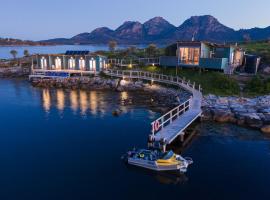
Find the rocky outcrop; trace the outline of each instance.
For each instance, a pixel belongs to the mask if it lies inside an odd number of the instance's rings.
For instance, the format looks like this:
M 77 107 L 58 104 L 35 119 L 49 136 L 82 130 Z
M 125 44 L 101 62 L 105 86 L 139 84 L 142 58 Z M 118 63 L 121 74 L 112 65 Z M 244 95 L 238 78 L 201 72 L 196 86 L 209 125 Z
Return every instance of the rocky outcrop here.
M 225 97 L 220 97 L 213 95 L 209 95 L 204 97 L 203 104 L 203 120 L 210 121 L 214 121 L 222 123 L 234 123 L 240 125 L 262 130 L 263 132 L 267 132 L 270 125 L 270 96 L 265 96 L 254 98 Z

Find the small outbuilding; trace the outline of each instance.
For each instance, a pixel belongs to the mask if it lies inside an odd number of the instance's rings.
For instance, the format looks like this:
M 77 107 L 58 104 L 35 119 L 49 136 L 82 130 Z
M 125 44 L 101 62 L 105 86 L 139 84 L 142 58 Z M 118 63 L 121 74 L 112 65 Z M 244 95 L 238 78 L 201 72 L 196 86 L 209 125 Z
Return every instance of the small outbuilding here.
M 103 56 L 92 53 L 88 51 L 68 51 L 64 54 L 38 54 L 33 56 L 33 60 L 32 73 L 41 73 L 43 72 L 49 74 L 69 74 L 70 76 L 78 74 L 82 75 L 89 74 L 96 74 L 107 68 L 107 58 Z

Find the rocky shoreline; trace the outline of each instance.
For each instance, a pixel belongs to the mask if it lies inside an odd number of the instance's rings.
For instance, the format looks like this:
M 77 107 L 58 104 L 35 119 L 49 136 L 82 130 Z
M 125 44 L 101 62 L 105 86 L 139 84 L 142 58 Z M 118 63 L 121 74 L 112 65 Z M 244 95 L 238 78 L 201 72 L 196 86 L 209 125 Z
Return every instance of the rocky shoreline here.
M 183 102 L 189 98 L 191 94 L 183 90 L 178 90 L 170 88 L 167 88 L 156 85 L 147 84 L 141 81 L 129 81 L 118 79 L 111 79 L 100 77 L 94 77 L 90 78 L 85 78 L 52 79 L 35 80 L 31 82 L 34 87 L 50 88 L 75 89 L 92 90 L 112 90 L 120 92 L 129 91 L 148 93 L 149 98 L 139 98 L 143 96 L 138 95 L 138 98 L 134 99 L 126 99 L 121 102 L 124 105 L 136 104 L 143 105 L 143 104 L 148 105 L 163 113 L 168 111 L 176 106 L 181 102 Z M 203 112 L 202 121 L 213 121 L 221 123 L 231 123 L 251 128 L 260 130 L 265 133 L 270 133 L 270 95 L 253 98 L 233 97 L 221 97 L 213 95 L 204 96 L 202 106 Z
M 55 79 L 38 79 L 31 82 L 34 87 L 47 88 L 55 89 L 78 90 L 106 90 L 120 92 L 136 92 L 136 95 L 131 95 L 134 97 L 130 98 L 122 99 L 120 103 L 122 105 L 138 105 L 147 106 L 156 111 L 163 113 L 167 112 L 176 106 L 181 102 L 185 101 L 192 95 L 185 91 L 180 89 L 176 89 L 168 88 L 157 85 L 152 85 L 138 80 L 136 81 L 118 79 L 114 79 L 99 77 L 79 77 L 77 78 Z
M 204 97 L 203 102 L 203 115 L 202 120 L 207 121 L 213 121 L 221 123 L 231 123 L 256 129 L 260 130 L 264 133 L 270 133 L 270 96 L 262 96 L 254 98 L 232 97 L 220 97 L 213 95 L 209 95 Z
M 11 67 L 9 68 L 0 68 L 0 78 L 15 78 L 28 77 L 29 75 L 29 69 L 24 69 L 21 67 Z

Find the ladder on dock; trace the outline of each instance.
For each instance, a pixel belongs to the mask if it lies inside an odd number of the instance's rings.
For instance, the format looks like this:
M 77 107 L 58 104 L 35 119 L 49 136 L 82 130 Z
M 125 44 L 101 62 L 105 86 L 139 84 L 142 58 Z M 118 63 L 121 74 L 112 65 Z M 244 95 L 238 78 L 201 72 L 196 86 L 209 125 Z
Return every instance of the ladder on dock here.
M 185 131 L 195 120 L 201 116 L 202 112 L 201 106 L 202 98 L 201 87 L 199 84 L 196 88 L 196 84 L 181 78 L 177 77 L 160 74 L 147 72 L 143 71 L 136 71 L 128 70 L 124 71 L 116 70 L 108 70 L 104 73 L 110 76 L 122 78 L 138 79 L 147 80 L 154 82 L 165 83 L 177 86 L 190 92 L 192 95 L 188 100 L 182 103 L 167 113 L 151 123 L 152 129 L 152 133 L 149 137 L 150 142 L 158 143 L 160 148 L 161 148 L 165 151 L 167 145 L 171 143 L 179 136 L 184 138 Z

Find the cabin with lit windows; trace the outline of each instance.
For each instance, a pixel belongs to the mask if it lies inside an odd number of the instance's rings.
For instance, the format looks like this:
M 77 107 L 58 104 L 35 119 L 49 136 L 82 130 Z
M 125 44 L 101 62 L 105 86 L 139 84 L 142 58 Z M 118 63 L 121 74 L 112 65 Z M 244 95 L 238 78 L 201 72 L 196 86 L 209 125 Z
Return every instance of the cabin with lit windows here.
M 244 51 L 236 45 L 226 45 L 213 43 L 209 42 L 199 41 L 178 41 L 175 46 L 174 52 L 177 52 L 172 56 L 168 56 L 160 59 L 160 64 L 163 66 L 178 66 L 186 68 L 199 68 L 206 69 L 219 70 L 224 71 L 232 69 L 243 64 L 244 56 Z
M 185 67 L 198 67 L 208 69 L 224 70 L 231 66 L 238 66 L 242 65 L 244 54 L 243 50 L 236 45 L 223 45 L 207 42 L 200 42 L 192 41 L 190 42 L 177 42 L 177 49 L 176 53 L 178 58 L 178 65 Z
M 103 70 L 107 69 L 107 58 L 103 56 L 91 53 L 88 51 L 68 51 L 64 54 L 39 54 L 34 56 L 33 61 L 32 74 L 44 74 L 47 76 L 75 76 L 80 75 L 80 76 L 93 74 L 97 74 Z

